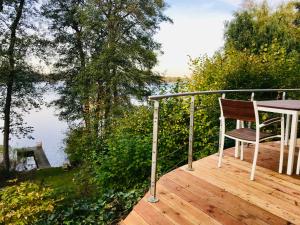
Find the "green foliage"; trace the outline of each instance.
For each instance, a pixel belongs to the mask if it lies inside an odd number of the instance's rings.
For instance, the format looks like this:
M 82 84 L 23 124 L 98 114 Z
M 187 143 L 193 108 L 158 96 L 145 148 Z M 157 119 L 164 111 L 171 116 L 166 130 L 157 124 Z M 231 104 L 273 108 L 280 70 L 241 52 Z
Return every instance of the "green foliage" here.
M 79 189 L 77 184 L 74 178 L 77 177 L 78 169 L 73 169 L 65 171 L 61 167 L 53 168 L 49 168 L 29 171 L 16 173 L 16 177 L 19 182 L 23 182 L 27 181 L 37 183 L 35 184 L 52 188 L 54 194 L 58 196 L 62 195 L 64 196 L 64 200 L 73 198 L 79 196 Z
M 265 0 L 261 5 L 251 4 L 246 8 L 239 11 L 234 14 L 234 19 L 226 23 L 225 32 L 225 38 L 226 40 L 225 47 L 233 46 L 236 50 L 242 51 L 246 49 L 251 49 L 251 51 L 257 53 L 266 45 L 270 46 L 275 39 L 280 43 L 281 47 L 285 48 L 287 52 L 294 51 L 300 51 L 300 28 L 297 22 L 299 18 L 299 9 L 297 12 L 297 3 L 292 1 L 279 7 L 275 10 L 272 11 Z
M 18 224 L 19 211 L 4 208 L 4 203 L 14 207 L 16 199 L 22 203 L 18 207 L 25 211 L 29 207 L 33 208 L 27 216 L 25 222 L 44 224 L 116 224 L 133 206 L 143 195 L 149 184 L 151 160 L 153 117 L 153 108 L 151 104 L 147 105 L 132 106 L 129 100 L 132 95 L 140 97 L 147 93 L 149 85 L 157 80 L 151 69 L 156 64 L 156 51 L 160 47 L 152 38 L 160 22 L 168 20 L 163 14 L 165 7 L 164 1 L 116 1 L 111 2 L 88 0 L 51 1 L 44 8 L 44 15 L 51 20 L 50 28 L 53 33 L 59 59 L 56 65 L 58 79 L 65 81 L 60 90 L 63 97 L 56 103 L 63 109 L 62 117 L 73 122 L 83 118 L 85 123 L 71 129 L 66 140 L 66 151 L 72 164 L 79 167 L 75 177 L 51 174 L 50 178 L 41 182 L 54 187 L 50 190 L 28 182 L 3 189 L 5 194 L 1 194 L 0 212 L 9 222 Z M 226 41 L 224 49 L 211 57 L 203 57 L 190 61 L 194 73 L 189 83 L 178 83 L 161 91 L 174 93 L 187 91 L 252 88 L 294 88 L 300 85 L 299 73 L 300 69 L 298 12 L 290 2 L 274 11 L 270 10 L 266 4 L 246 8 L 235 14 L 233 20 L 226 24 Z M 160 101 L 158 157 L 158 176 L 187 163 L 187 158 L 190 116 L 190 97 L 165 99 Z M 217 95 L 196 96 L 194 122 L 194 158 L 198 159 L 216 152 L 218 147 L 219 112 Z M 33 197 L 43 196 L 43 201 L 54 207 L 46 208 L 44 204 L 34 205 L 39 202 L 39 198 L 29 201 Z M 61 194 L 67 196 L 67 188 L 77 193 L 59 202 Z M 255 98 L 276 98 L 277 93 L 270 93 Z M 249 95 L 232 95 L 226 96 L 248 99 Z M 46 172 L 32 178 L 40 181 L 40 177 L 50 175 Z M 33 191 L 46 194 L 31 195 Z M 64 182 L 72 183 L 70 189 Z M 9 199 L 8 193 L 14 197 Z M 55 193 L 55 199 L 50 198 Z
M 43 80 L 37 67 L 31 63 L 33 58 L 44 52 L 45 46 L 43 35 L 39 33 L 37 25 L 38 18 L 37 3 L 35 0 L 11 0 L 2 2 L 3 9 L 0 13 L 0 102 L 0 116 L 4 123 L 0 126 L 0 130 L 3 134 L 3 145 L 4 149 L 3 154 L 4 167 L 8 173 L 10 168 L 9 151 L 10 134 L 19 137 L 27 137 L 31 138 L 30 134 L 33 130 L 33 127 L 27 125 L 23 118 L 25 113 L 34 108 L 39 109 L 42 102 L 42 96 L 43 90 L 42 86 L 37 84 Z
M 153 108 L 149 106 L 136 106 L 126 111 L 123 117 L 116 119 L 111 123 L 110 134 L 105 140 L 105 144 L 100 155 L 101 150 L 94 148 L 90 153 L 88 159 L 81 158 L 87 160 L 90 166 L 89 174 L 97 185 L 101 193 L 106 193 L 112 190 L 117 191 L 126 191 L 132 188 L 138 188 L 149 184 L 149 180 L 151 165 L 152 132 L 153 120 Z M 176 98 L 178 99 L 169 99 L 165 101 L 161 101 L 160 108 L 160 120 L 159 125 L 160 129 L 159 138 L 158 161 L 158 173 L 162 175 L 171 170 L 187 162 L 187 157 L 189 130 L 189 109 L 190 103 L 189 99 Z M 216 127 L 210 121 L 209 116 L 205 115 L 203 110 L 199 108 L 195 113 L 195 140 L 194 144 L 195 150 L 195 158 L 206 156 L 217 150 Z M 178 92 L 187 86 L 179 84 L 170 91 Z
M 0 190 L 0 223 L 3 224 L 19 225 L 32 224 L 36 222 L 39 218 L 42 213 L 48 213 L 52 212 L 55 206 L 60 199 L 54 199 L 52 195 L 53 195 L 53 190 L 50 188 L 40 186 L 35 183 L 29 182 L 22 182 L 18 184 L 13 185 L 14 181 L 12 181 L 10 186 L 5 187 Z
M 150 93 L 148 86 L 159 82 L 159 76 L 151 70 L 157 62 L 157 52 L 161 46 L 152 38 L 158 29 L 161 22 L 170 20 L 163 13 L 166 7 L 165 1 L 102 1 L 90 0 L 86 1 L 78 0 L 50 0 L 43 7 L 43 13 L 49 19 L 51 32 L 54 36 L 53 40 L 54 50 L 58 56 L 55 65 L 56 71 L 55 78 L 64 81 L 64 85 L 60 87 L 59 91 L 61 98 L 54 103 L 61 109 L 61 118 L 71 121 L 78 119 L 83 119 L 85 123 L 85 129 L 101 137 L 107 130 L 107 119 L 119 114 L 123 107 L 130 105 L 130 96 L 141 98 Z
M 219 90 L 250 89 L 294 88 L 298 88 L 300 84 L 299 80 L 300 63 L 299 40 L 299 27 L 294 25 L 296 14 L 293 4 L 287 4 L 282 6 L 275 11 L 271 11 L 265 3 L 261 5 L 252 5 L 234 14 L 234 19 L 226 24 L 225 36 L 226 40 L 224 49 L 216 53 L 211 57 L 206 56 L 191 60 L 191 66 L 193 73 L 190 85 L 190 90 Z M 201 96 L 201 106 L 204 115 L 209 116 L 213 130 L 217 131 L 218 120 L 219 114 L 218 95 Z M 264 93 L 255 95 L 255 99 L 277 99 L 279 93 Z M 227 94 L 226 98 L 235 98 L 249 100 L 250 93 L 244 94 Z M 297 97 L 292 92 L 289 97 Z
M 193 76 L 191 85 L 193 89 L 226 89 L 236 89 L 267 88 L 290 88 L 299 86 L 298 71 L 300 70 L 299 63 L 299 53 L 295 51 L 287 53 L 284 47 L 280 46 L 279 42 L 275 42 L 270 45 L 265 44 L 257 54 L 251 52 L 251 50 L 240 51 L 233 49 L 229 49 L 223 53 L 217 53 L 211 58 L 204 57 L 193 61 L 192 63 L 194 67 Z
M 85 135 L 70 136 L 67 142 L 73 146 L 75 151 L 74 154 L 81 157 L 84 162 L 85 169 L 78 177 L 78 181 L 84 183 L 83 188 L 91 184 L 95 185 L 101 194 L 98 200 L 79 200 L 74 202 L 70 205 L 66 204 L 58 208 L 53 215 L 48 217 L 48 223 L 51 224 L 63 221 L 67 224 L 116 224 L 120 217 L 128 212 L 135 203 L 145 193 L 143 192 L 148 189 L 151 164 L 152 128 L 153 122 L 153 106 L 135 106 L 125 112 L 122 118 L 115 119 L 111 123 L 110 134 L 104 139 L 104 144 L 96 146 L 90 142 L 85 141 Z M 178 99 L 169 99 L 160 103 L 160 127 L 158 157 L 158 174 L 162 175 L 171 170 L 186 163 L 187 161 L 189 114 L 190 99 L 176 98 Z M 195 154 L 195 159 L 209 155 L 217 150 L 217 130 L 214 124 L 211 123 L 209 116 L 204 114 L 204 112 L 199 106 L 195 113 L 195 140 L 194 144 Z M 170 90 L 173 92 L 184 91 L 186 88 L 186 84 L 178 84 Z M 71 148 L 67 147 L 69 150 L 68 154 L 72 156 Z M 86 182 L 81 177 L 89 178 Z M 196 105 L 200 106 L 198 99 Z M 89 154 L 84 153 L 88 149 Z
M 95 185 L 96 181 L 96 177 L 95 173 L 94 166 L 99 164 L 99 159 L 102 159 L 106 150 L 106 146 L 104 143 L 103 139 L 81 127 L 73 127 L 69 132 L 67 137 L 65 140 L 66 146 L 65 151 L 68 155 L 68 159 L 69 159 L 72 166 L 78 167 L 78 168 L 74 181 L 78 189 L 79 194 L 86 197 L 93 195 L 99 188 Z
M 65 151 L 68 155 L 68 159 L 70 160 L 71 165 L 75 166 L 80 164 L 84 161 L 82 160 L 88 158 L 90 153 L 91 153 L 92 149 L 96 149 L 101 148 L 101 146 L 100 139 L 95 138 L 93 135 L 88 133 L 85 129 L 80 127 L 78 128 L 74 127 L 76 128 L 71 128 L 67 135 L 67 137 L 65 140 L 66 146 Z
M 76 199 L 69 203 L 60 206 L 55 209 L 52 213 L 43 215 L 43 217 L 37 224 L 45 225 L 60 224 L 65 224 L 84 225 L 91 224 L 104 225 L 117 224 L 122 216 L 126 215 L 132 208 L 144 193 L 142 190 L 132 190 L 125 193 L 121 192 L 109 192 L 105 194 L 101 197 L 97 199 Z
M 295 88 L 299 87 L 300 55 L 299 48 L 299 28 L 293 24 L 297 14 L 292 3 L 284 5 L 272 12 L 265 3 L 261 5 L 253 5 L 236 13 L 233 20 L 227 23 L 225 34 L 226 39 L 225 48 L 221 51 L 217 52 L 210 58 L 205 56 L 191 61 L 191 66 L 193 70 L 193 74 L 190 86 L 192 90 L 250 89 L 287 88 Z M 217 96 L 207 96 L 202 99 L 202 103 L 208 107 L 207 114 L 212 115 L 217 120 L 218 105 Z M 257 98 L 262 98 L 269 99 L 276 98 L 277 93 L 265 94 L 264 96 L 256 95 Z M 249 96 L 243 95 L 235 95 L 227 96 L 249 99 Z
M 191 61 L 194 69 L 193 76 L 190 85 L 192 90 L 223 90 L 246 89 L 261 89 L 284 88 L 298 88 L 300 84 L 299 79 L 300 63 L 299 65 L 300 54 L 295 51 L 287 53 L 285 48 L 274 42 L 270 46 L 266 44 L 258 53 L 254 53 L 249 50 L 239 51 L 235 49 L 228 49 L 222 53 L 217 53 L 211 58 L 205 57 Z M 218 99 L 219 95 L 201 96 L 201 104 L 204 116 L 209 116 L 209 120 L 213 126 L 215 131 L 217 130 L 219 113 Z M 255 94 L 255 99 L 275 99 L 279 97 L 277 93 L 267 93 L 259 94 Z M 250 99 L 250 92 L 243 94 L 227 94 L 226 98 L 234 98 L 248 100 Z M 294 92 L 287 97 L 297 97 Z M 214 135 L 218 135 L 217 131 Z
M 131 110 L 124 115 L 124 118 L 116 120 L 113 124 L 114 128 L 112 130 L 110 135 L 107 140 L 107 149 L 105 154 L 101 157 L 96 156 L 93 161 L 96 174 L 96 181 L 100 186 L 100 190 L 105 193 L 110 190 L 124 191 L 138 186 L 140 187 L 147 179 L 149 175 L 151 152 L 151 111 L 146 107 L 136 107 L 135 109 Z

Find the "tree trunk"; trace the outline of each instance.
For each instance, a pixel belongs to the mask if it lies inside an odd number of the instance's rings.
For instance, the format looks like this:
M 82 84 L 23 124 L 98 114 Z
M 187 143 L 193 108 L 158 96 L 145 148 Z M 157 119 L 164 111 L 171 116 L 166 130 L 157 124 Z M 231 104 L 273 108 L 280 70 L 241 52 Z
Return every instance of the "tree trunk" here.
M 9 150 L 10 127 L 11 117 L 10 119 L 11 109 L 11 105 L 13 92 L 13 88 L 15 72 L 15 49 L 16 37 L 16 33 L 22 14 L 25 2 L 25 0 L 20 0 L 20 2 L 17 8 L 16 9 L 16 16 L 10 27 L 10 44 L 8 49 L 9 67 L 9 71 L 7 80 L 6 84 L 7 88 L 6 95 L 4 110 L 4 123 L 3 146 L 3 151 L 4 167 L 6 172 L 9 172 L 10 167 Z
M 8 82 L 7 87 L 6 99 L 4 111 L 4 126 L 3 145 L 3 151 L 4 167 L 7 172 L 8 172 L 10 168 L 9 149 L 9 143 L 10 125 L 10 117 L 11 105 L 12 93 L 13 79 L 9 79 L 12 81 Z
M 4 11 L 3 10 L 3 3 L 4 5 L 3 0 L 0 0 L 0 12 Z

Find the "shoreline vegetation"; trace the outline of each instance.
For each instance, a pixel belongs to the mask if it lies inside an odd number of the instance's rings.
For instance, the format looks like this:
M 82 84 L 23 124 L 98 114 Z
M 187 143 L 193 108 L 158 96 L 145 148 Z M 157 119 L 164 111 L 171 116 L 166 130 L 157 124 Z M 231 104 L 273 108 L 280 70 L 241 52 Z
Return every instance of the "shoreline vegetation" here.
M 167 83 L 174 83 L 182 81 L 189 81 L 190 79 L 190 77 L 186 76 L 169 76 L 167 75 L 162 77 L 162 81 L 166 82 Z

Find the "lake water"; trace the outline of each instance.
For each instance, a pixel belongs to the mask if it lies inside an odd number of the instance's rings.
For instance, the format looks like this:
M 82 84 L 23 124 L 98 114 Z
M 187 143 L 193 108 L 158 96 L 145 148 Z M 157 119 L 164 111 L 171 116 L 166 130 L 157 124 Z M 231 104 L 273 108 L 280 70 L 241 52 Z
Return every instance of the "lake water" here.
M 29 114 L 24 115 L 25 120 L 28 124 L 30 126 L 34 127 L 34 131 L 31 135 L 36 139 L 32 140 L 26 138 L 22 139 L 18 139 L 14 137 L 11 138 L 10 146 L 19 148 L 22 147 L 29 147 L 36 146 L 37 142 L 42 142 L 43 148 L 51 166 L 56 167 L 63 165 L 63 163 L 67 161 L 67 157 L 63 150 L 64 149 L 64 145 L 63 141 L 68 127 L 67 123 L 58 119 L 57 112 L 53 106 L 52 107 L 42 106 L 42 109 L 38 111 L 32 109 Z M 46 102 L 50 102 L 59 97 L 55 94 L 53 90 L 48 90 L 44 95 Z M 0 135 L 0 143 L 3 143 L 3 137 L 4 136 Z M 2 126 L 3 122 L 4 121 L 0 121 Z
M 64 139 L 66 135 L 68 128 L 68 124 L 64 121 L 60 121 L 57 115 L 59 112 L 52 106 L 47 106 L 43 105 L 40 111 L 31 110 L 29 114 L 24 115 L 24 120 L 30 126 L 34 127 L 34 131 L 32 134 L 34 140 L 29 139 L 25 138 L 23 139 L 19 139 L 12 137 L 10 144 L 11 148 L 31 147 L 36 146 L 37 142 L 42 142 L 43 148 L 48 159 L 52 167 L 58 167 L 63 165 L 67 161 L 67 156 L 64 152 Z M 47 103 L 59 98 L 59 97 L 53 90 L 49 90 L 44 94 L 44 98 Z M 137 99 L 133 98 L 131 100 L 133 104 L 137 105 L 146 104 L 146 102 L 135 100 Z M 170 81 L 167 85 L 163 85 L 166 91 L 171 88 L 172 84 Z M 3 142 L 3 135 L 0 135 L 0 144 L 4 143 Z M 0 120 L 0 126 L 3 126 L 3 121 Z M 31 159 L 29 164 L 32 164 L 33 160 Z M 159 89 L 156 89 L 157 94 Z

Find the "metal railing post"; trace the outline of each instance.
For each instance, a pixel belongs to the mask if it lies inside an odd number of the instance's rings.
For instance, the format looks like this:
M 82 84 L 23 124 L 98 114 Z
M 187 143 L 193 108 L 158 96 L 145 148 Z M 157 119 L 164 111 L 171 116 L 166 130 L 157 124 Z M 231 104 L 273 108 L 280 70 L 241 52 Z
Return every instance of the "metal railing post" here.
M 151 175 L 150 194 L 151 195 L 148 199 L 149 202 L 154 203 L 158 202 L 158 199 L 156 195 L 156 190 L 157 170 L 157 164 L 158 138 L 159 118 L 159 101 L 154 101 L 154 106 L 153 125 L 153 133 L 152 152 L 152 156 Z
M 252 91 L 250 101 L 252 101 L 253 103 L 254 99 L 255 93 L 253 92 Z M 251 122 L 248 122 L 248 128 L 251 128 Z M 248 143 L 248 145 L 249 145 L 249 144 Z
M 195 96 L 191 96 L 190 111 L 190 117 L 189 134 L 189 140 L 188 157 L 188 165 L 187 170 L 192 171 L 193 171 L 192 165 L 193 159 L 193 148 L 194 130 L 194 112 L 195 100 Z
M 255 93 L 253 91 L 251 94 L 251 99 L 249 100 L 254 101 L 254 99 Z
M 221 144 L 222 132 L 221 127 L 222 129 L 221 115 L 219 118 L 220 123 L 219 132 L 219 136 L 218 149 L 217 156 L 219 156 L 220 152 Z M 224 93 L 222 93 L 221 98 L 224 99 L 226 98 L 226 94 Z
M 286 146 L 290 143 L 288 143 L 289 141 L 290 127 L 291 115 L 286 115 L 285 133 L 284 141 L 284 145 Z M 282 100 L 285 100 L 286 98 L 286 94 L 285 90 L 282 94 Z
M 286 92 L 283 92 L 282 95 L 282 100 L 285 100 L 286 98 Z

